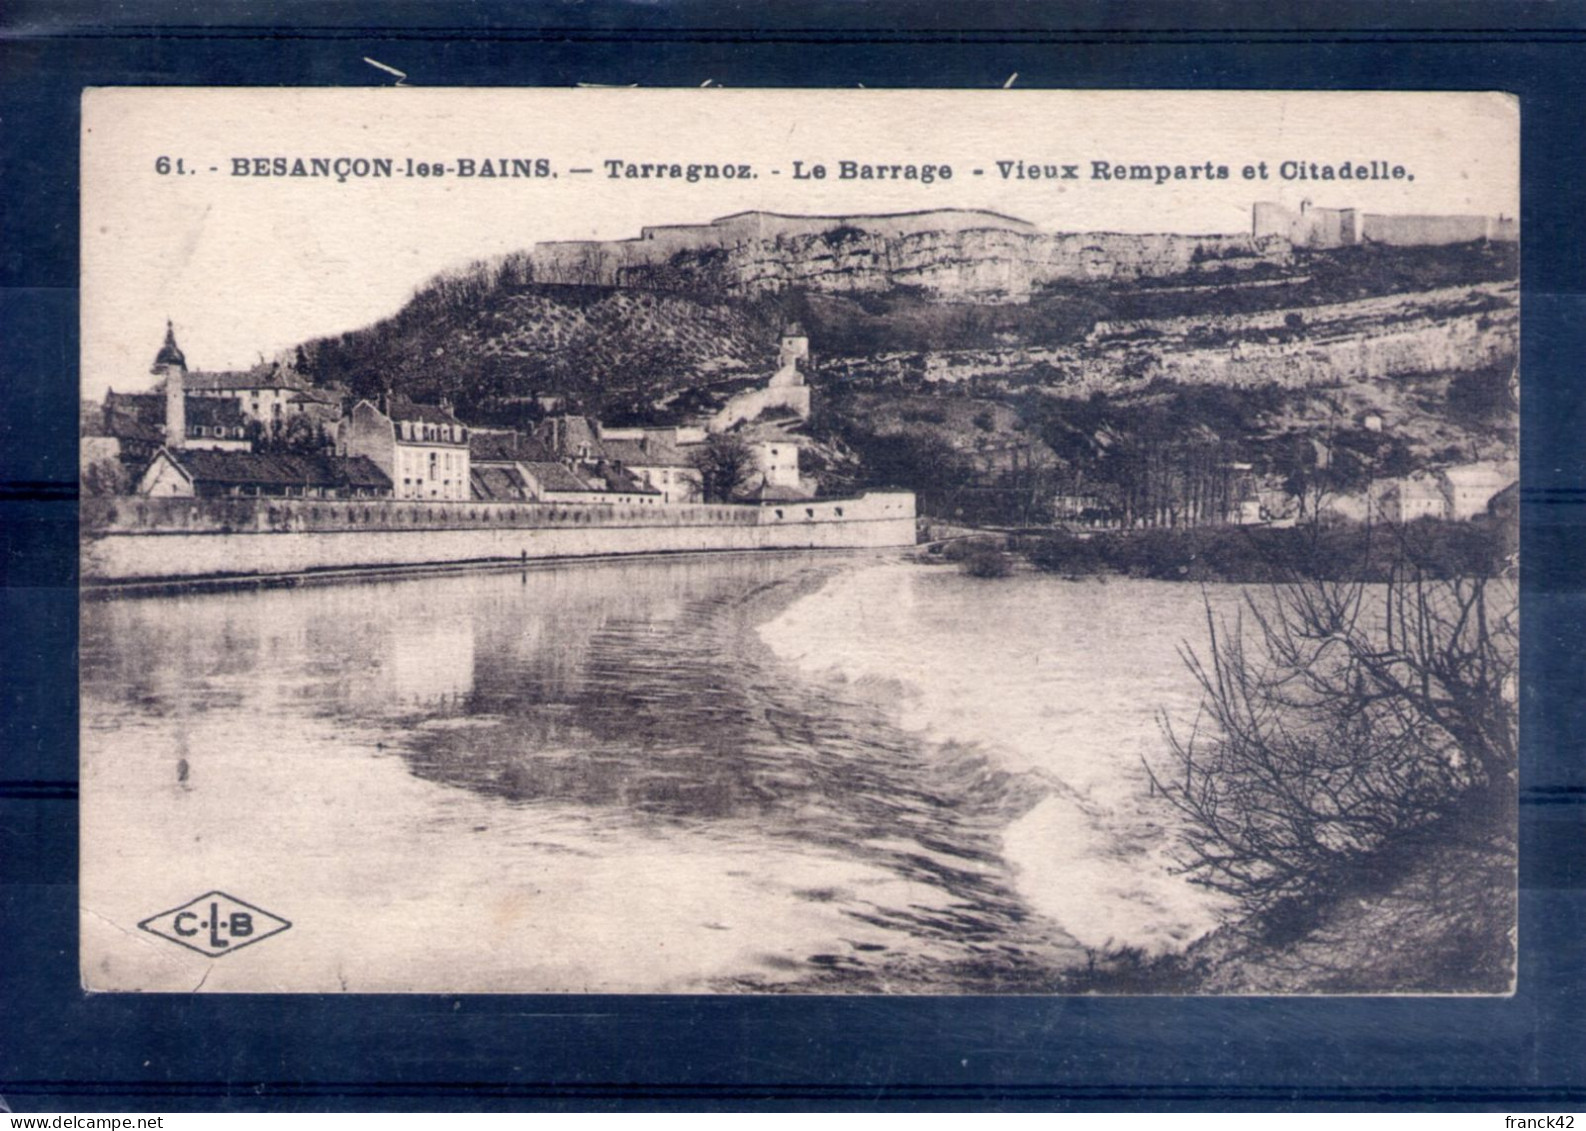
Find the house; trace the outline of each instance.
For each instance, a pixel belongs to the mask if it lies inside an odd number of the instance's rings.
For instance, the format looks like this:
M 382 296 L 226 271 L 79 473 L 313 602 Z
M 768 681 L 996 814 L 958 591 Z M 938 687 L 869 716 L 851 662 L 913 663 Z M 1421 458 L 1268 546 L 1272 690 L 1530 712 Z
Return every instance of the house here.
M 483 501 L 531 501 L 537 498 L 534 486 L 522 468 L 525 463 L 556 462 L 546 447 L 535 439 L 512 430 L 474 428 L 469 430 L 470 475 L 473 498 Z
M 96 459 L 114 455 L 139 473 L 161 447 L 245 451 L 251 448 L 246 432 L 247 421 L 236 405 L 195 396 L 187 388 L 188 375 L 185 356 L 175 340 L 173 324 L 168 321 L 166 336 L 149 372 L 161 380 L 157 391 L 142 393 L 119 393 L 107 390 L 93 444 L 84 443 L 84 452 L 92 451 Z
M 604 505 L 613 501 L 602 483 L 599 488 L 575 474 L 561 462 L 523 462 L 517 466 L 534 500 L 548 503 Z
M 154 414 L 145 413 L 138 405 L 113 404 L 113 399 L 124 396 L 109 390 L 100 409 L 100 421 L 92 426 L 92 433 L 83 437 L 80 442 L 81 462 L 85 468 L 89 463 L 106 458 L 118 458 L 130 471 L 139 472 L 166 442 L 163 398 L 155 397 L 157 408 Z
M 541 439 L 506 429 L 473 429 L 469 435 L 473 497 L 483 501 L 534 501 L 599 505 L 651 505 L 665 500 L 661 491 L 652 487 L 646 477 L 619 457 L 646 458 L 642 445 L 633 440 L 607 441 L 585 417 L 570 417 L 553 433 L 575 453 L 561 456 Z
M 288 425 L 295 417 L 306 417 L 318 424 L 333 426 L 339 419 L 341 412 L 339 397 L 319 390 L 303 389 L 294 393 L 288 400 L 286 406 L 285 418 Z
M 187 376 L 187 391 L 195 396 L 233 401 L 248 419 L 257 422 L 269 433 L 279 433 L 292 415 L 302 412 L 308 402 L 304 397 L 306 381 L 278 363 L 259 365 L 247 371 L 190 372 Z
M 1514 467 L 1491 463 L 1474 463 L 1445 469 L 1440 475 L 1446 500 L 1446 513 L 1449 518 L 1460 521 L 1486 514 L 1490 501 L 1518 480 Z
M 1236 494 L 1231 502 L 1227 521 L 1235 525 L 1254 525 L 1263 523 L 1266 519 L 1260 497 L 1253 489 Z
M 139 481 L 138 494 L 156 497 L 222 497 L 255 496 L 323 498 L 370 498 L 391 496 L 391 481 L 368 457 L 347 457 L 160 448 Z
M 529 483 L 522 471 L 515 465 L 482 467 L 476 464 L 470 467 L 471 497 L 476 500 L 490 502 L 516 502 L 533 501 L 535 496 Z
M 662 501 L 661 492 L 651 487 L 643 480 L 614 461 L 604 460 L 595 463 L 578 465 L 582 478 L 597 490 L 604 492 L 603 502 L 610 504 L 639 505 L 653 505 Z
M 789 435 L 778 439 L 762 439 L 751 445 L 762 480 L 767 485 L 797 492 L 797 497 L 807 497 L 807 493 L 802 489 L 799 471 L 799 456 L 800 446 L 796 439 Z
M 184 395 L 180 420 L 181 436 L 177 444 L 166 419 L 169 403 L 163 393 L 125 394 L 110 390 L 105 397 L 103 435 L 119 440 L 123 453 L 141 455 L 146 461 L 161 446 L 213 450 L 249 451 L 252 445 L 247 438 L 247 421 L 235 403 Z
M 469 442 L 471 466 L 504 465 L 527 461 L 537 462 L 556 461 L 557 457 L 549 447 L 533 436 L 509 429 L 469 428 Z
M 703 496 L 703 476 L 675 441 L 673 430 L 660 429 L 637 430 L 637 437 L 629 438 L 627 429 L 616 439 L 613 432 L 602 431 L 600 442 L 606 458 L 634 475 L 650 488 L 660 493 L 662 502 L 696 502 Z
M 361 399 L 338 427 L 336 447 L 338 456 L 366 456 L 390 478 L 396 499 L 467 500 L 471 495 L 469 431 L 453 414 L 449 405 L 420 405 L 404 397 L 385 395 L 378 403 Z
M 597 426 L 586 417 L 579 415 L 565 414 L 544 419 L 537 429 L 535 435 L 550 452 L 555 459 L 588 460 L 604 458 L 604 448 Z
M 1384 519 L 1391 522 L 1407 523 L 1423 517 L 1438 518 L 1445 517 L 1447 502 L 1444 489 L 1439 477 L 1423 473 L 1417 473 L 1389 481 L 1378 496 L 1378 509 Z

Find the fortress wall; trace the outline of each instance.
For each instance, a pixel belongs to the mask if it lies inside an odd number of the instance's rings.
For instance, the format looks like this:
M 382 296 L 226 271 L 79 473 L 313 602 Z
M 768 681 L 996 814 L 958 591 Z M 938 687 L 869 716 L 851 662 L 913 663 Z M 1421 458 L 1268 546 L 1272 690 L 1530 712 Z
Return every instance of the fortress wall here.
M 540 244 L 535 251 L 536 277 L 546 281 L 618 284 L 643 288 L 700 289 L 714 293 L 750 296 L 796 286 L 837 294 L 883 292 L 895 286 L 913 286 L 943 300 L 1024 302 L 1044 284 L 1076 280 L 1145 278 L 1183 273 L 1203 264 L 1231 270 L 1285 257 L 1287 248 L 1255 246 L 1250 236 L 1095 233 L 1044 233 L 1022 226 L 993 223 L 986 226 L 951 225 L 921 230 L 869 225 L 834 233 L 830 221 L 768 229 L 754 219 L 697 228 L 647 229 L 644 239 L 612 242 Z
M 911 492 L 875 492 L 856 499 L 814 500 L 773 507 L 682 505 L 644 508 L 554 507 L 538 504 L 402 504 L 254 499 L 88 500 L 81 564 L 83 578 L 90 583 L 267 577 L 331 570 L 377 569 L 467 563 L 498 563 L 627 554 L 813 548 L 871 548 L 915 544 L 915 502 Z
M 739 422 L 752 420 L 773 408 L 787 408 L 807 420 L 811 412 L 811 392 L 809 386 L 782 386 L 751 390 L 733 397 L 710 421 L 710 431 L 726 431 Z
M 1403 246 L 1442 245 L 1470 242 L 1490 238 L 1496 221 L 1484 215 L 1385 215 L 1365 214 L 1362 224 L 1362 234 L 1365 239 L 1373 242 Z

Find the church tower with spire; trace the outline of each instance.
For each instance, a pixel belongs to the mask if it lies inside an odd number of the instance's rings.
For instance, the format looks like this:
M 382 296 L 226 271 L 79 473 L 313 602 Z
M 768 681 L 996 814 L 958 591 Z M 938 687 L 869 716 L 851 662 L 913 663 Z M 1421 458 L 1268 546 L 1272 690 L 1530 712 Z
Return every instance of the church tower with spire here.
M 183 447 L 186 436 L 185 403 L 185 379 L 187 368 L 184 355 L 176 343 L 173 324 L 168 319 L 165 340 L 150 370 L 151 374 L 163 378 L 165 409 L 165 445 L 171 449 Z

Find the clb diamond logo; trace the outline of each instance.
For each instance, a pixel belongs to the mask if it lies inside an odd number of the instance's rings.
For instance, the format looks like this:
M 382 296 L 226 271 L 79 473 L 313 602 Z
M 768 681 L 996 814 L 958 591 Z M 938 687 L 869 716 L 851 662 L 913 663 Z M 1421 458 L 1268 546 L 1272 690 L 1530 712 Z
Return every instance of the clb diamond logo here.
M 139 923 L 139 928 L 211 957 L 220 957 L 284 931 L 292 925 L 289 921 L 222 892 L 211 891 L 180 906 L 153 916 Z

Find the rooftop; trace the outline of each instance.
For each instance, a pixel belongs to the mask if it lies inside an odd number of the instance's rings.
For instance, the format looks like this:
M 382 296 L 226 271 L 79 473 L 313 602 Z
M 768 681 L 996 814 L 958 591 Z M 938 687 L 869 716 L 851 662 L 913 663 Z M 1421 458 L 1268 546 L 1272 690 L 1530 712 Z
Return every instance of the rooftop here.
M 105 430 L 107 435 L 133 440 L 162 439 L 165 420 L 165 399 L 162 393 L 117 393 L 112 390 L 105 397 Z M 243 428 L 247 420 L 235 400 L 188 395 L 184 398 L 184 412 L 187 427 L 212 427 Z
M 788 502 L 804 502 L 810 497 L 803 492 L 794 488 L 762 482 L 759 486 L 752 490 L 744 497 L 752 501 L 763 503 Z
M 614 463 L 603 461 L 593 465 L 586 465 L 604 486 L 595 488 L 619 493 L 657 495 L 662 494 Z
M 397 395 L 390 398 L 385 414 L 394 421 L 407 421 L 431 424 L 461 426 L 461 423 L 449 409 L 438 405 L 421 404 L 410 400 L 404 396 Z
M 167 324 L 167 331 L 164 342 L 155 359 L 151 368 L 151 372 L 158 372 L 162 367 L 173 365 L 185 370 L 186 366 L 185 357 L 175 341 L 173 324 L 168 319 Z
M 475 466 L 469 470 L 475 497 L 487 501 L 520 501 L 528 498 L 530 494 L 526 479 L 515 467 L 488 467 L 482 468 Z
M 188 373 L 184 379 L 184 386 L 190 390 L 221 391 L 237 391 L 257 388 L 262 389 L 302 389 L 305 383 L 300 376 L 278 365 L 262 365 L 243 371 L 195 371 Z
M 192 450 L 170 451 L 166 453 L 197 483 L 211 483 L 225 486 L 342 487 L 389 489 L 392 481 L 370 460 L 365 456 L 345 457 L 314 455 L 266 454 L 247 452 Z
M 605 458 L 629 466 L 651 466 L 645 446 L 637 440 L 602 438 L 601 445 Z
M 525 462 L 555 462 L 554 454 L 542 443 L 533 437 L 509 430 L 499 431 L 477 430 L 470 430 L 469 439 L 470 455 L 473 462 L 500 463 Z
M 523 466 L 539 485 L 541 492 L 587 492 L 597 490 L 571 472 L 568 468 L 557 462 L 526 461 Z

